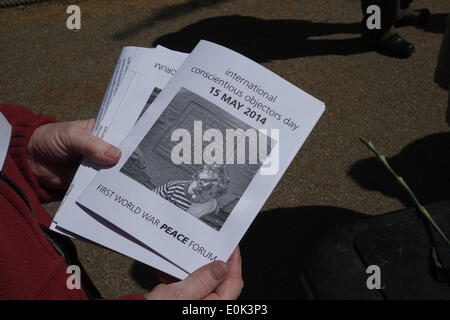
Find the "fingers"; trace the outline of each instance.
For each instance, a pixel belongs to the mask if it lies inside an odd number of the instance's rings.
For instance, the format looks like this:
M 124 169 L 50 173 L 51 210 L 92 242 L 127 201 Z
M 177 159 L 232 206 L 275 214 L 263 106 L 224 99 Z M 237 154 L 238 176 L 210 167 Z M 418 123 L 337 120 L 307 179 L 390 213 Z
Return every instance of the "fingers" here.
M 228 266 L 223 262 L 217 261 L 201 267 L 184 280 L 174 283 L 168 285 L 164 284 L 158 286 L 145 297 L 148 299 L 179 300 L 195 300 L 202 299 L 208 296 L 224 282 L 228 274 Z
M 82 121 L 85 122 L 85 130 L 89 132 L 92 132 L 95 124 L 95 119 L 92 118 L 90 119 Z
M 186 279 L 182 281 L 170 284 L 162 284 L 158 286 L 151 292 L 147 295 L 147 299 L 185 299 L 228 300 L 237 299 L 242 291 L 243 284 L 241 264 L 242 264 L 239 248 L 237 247 L 230 257 L 226 265 L 222 262 L 214 262 L 199 269 Z
M 184 280 L 184 289 L 185 293 L 189 298 L 187 299 L 201 299 L 205 297 L 211 293 L 220 285 L 221 285 L 226 278 L 228 274 L 228 267 L 224 262 L 218 261 L 207 265 L 199 269 L 193 273 L 189 277 Z
M 242 261 L 240 253 L 239 247 L 237 247 L 232 254 L 227 262 L 228 270 L 228 276 L 226 280 L 219 286 L 213 294 L 206 298 L 214 300 L 216 299 L 227 300 L 233 300 L 238 298 L 243 288 L 244 284 L 242 277 L 242 271 L 241 267 Z
M 94 163 L 102 165 L 115 165 L 119 160 L 122 152 L 116 147 L 93 135 L 86 129 L 90 126 L 92 126 L 92 121 L 88 120 L 86 121 L 75 121 L 72 126 L 68 126 L 65 132 L 67 144 L 67 148 L 72 151 L 81 154 L 81 155 Z

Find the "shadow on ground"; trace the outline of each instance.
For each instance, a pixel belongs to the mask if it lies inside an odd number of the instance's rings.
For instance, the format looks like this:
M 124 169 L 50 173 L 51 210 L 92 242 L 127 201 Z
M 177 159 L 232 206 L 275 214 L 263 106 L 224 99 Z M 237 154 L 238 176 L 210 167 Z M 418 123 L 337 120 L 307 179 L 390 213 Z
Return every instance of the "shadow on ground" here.
M 191 0 L 182 3 L 165 7 L 158 10 L 153 14 L 144 20 L 137 24 L 133 25 L 126 29 L 122 31 L 118 32 L 113 35 L 113 39 L 118 40 L 123 40 L 128 38 L 137 34 L 145 29 L 149 29 L 155 24 L 162 21 L 173 19 L 180 17 L 180 16 L 188 14 L 199 9 L 208 7 L 222 3 L 234 1 L 235 0 Z
M 444 33 L 446 25 L 446 21 L 448 14 L 446 13 L 433 13 L 435 14 L 431 14 L 430 19 L 426 22 L 422 24 L 415 26 L 417 28 L 427 32 L 436 33 Z
M 235 16 L 223 16 L 205 19 L 190 25 L 176 32 L 164 35 L 157 39 L 153 45 L 162 45 L 176 51 L 191 52 L 200 39 L 208 40 L 222 45 L 240 53 L 258 62 L 264 62 L 275 59 L 287 59 L 307 56 L 328 55 L 348 55 L 361 53 L 369 51 L 363 44 L 360 38 L 332 39 L 310 39 L 310 37 L 317 37 L 338 34 L 360 34 L 360 23 L 319 23 L 303 20 L 268 20 L 247 16 L 233 15 Z
M 240 246 L 243 262 L 242 266 L 245 285 L 240 299 L 306 299 L 310 297 L 309 293 L 302 280 L 302 264 L 318 245 L 323 234 L 329 229 L 338 224 L 355 220 L 367 216 L 360 213 L 342 208 L 322 206 L 307 206 L 309 207 L 283 208 L 266 211 L 259 214 L 242 240 Z M 136 261 L 131 268 L 131 277 L 140 285 L 150 291 L 157 283 L 154 269 Z
M 450 93 L 449 91 L 448 102 L 448 106 L 446 112 L 446 121 L 449 126 L 450 126 Z
M 406 146 L 399 154 L 387 159 L 387 160 L 398 174 L 403 177 L 420 201 L 425 204 L 442 200 L 450 199 L 450 190 L 449 186 L 450 176 L 450 132 L 441 132 L 421 138 Z M 398 199 L 407 207 L 414 205 L 403 189 L 375 157 L 359 160 L 351 168 L 348 173 L 362 188 L 369 190 L 376 190 L 387 196 Z M 382 152 L 382 145 L 378 146 L 380 152 Z

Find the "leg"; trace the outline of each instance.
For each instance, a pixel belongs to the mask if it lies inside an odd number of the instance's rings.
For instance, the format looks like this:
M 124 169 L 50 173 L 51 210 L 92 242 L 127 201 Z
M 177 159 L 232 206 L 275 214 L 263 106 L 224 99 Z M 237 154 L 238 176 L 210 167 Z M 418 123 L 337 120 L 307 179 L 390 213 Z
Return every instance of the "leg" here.
M 430 13 L 428 9 L 419 9 L 413 10 L 410 6 L 413 0 L 400 0 L 400 8 L 398 20 L 396 21 L 395 26 L 398 27 L 408 26 L 420 24 L 427 21 L 430 17 Z
M 414 1 L 412 0 L 400 0 L 400 5 L 401 9 L 406 9 L 410 7 L 410 4 Z
M 362 34 L 363 39 L 370 45 L 374 45 L 385 39 L 394 33 L 394 25 L 399 13 L 399 6 L 400 8 L 399 0 L 361 0 L 361 4 L 363 15 L 363 19 L 361 24 Z M 381 29 L 369 29 L 367 26 L 367 21 L 370 16 L 367 12 L 367 8 L 372 5 L 376 5 L 380 8 L 381 16 Z
M 400 0 L 400 17 L 407 15 L 412 13 L 413 11 L 410 6 L 410 4 L 414 1 L 410 0 Z
M 361 4 L 364 17 L 362 21 L 362 36 L 367 45 L 374 48 L 378 52 L 384 55 L 399 58 L 408 58 L 414 51 L 414 46 L 402 38 L 395 32 L 395 28 L 394 26 L 399 17 L 401 9 L 401 0 L 361 0 Z M 368 29 L 367 22 L 371 15 L 367 13 L 367 8 L 372 5 L 377 5 L 380 9 L 381 29 Z

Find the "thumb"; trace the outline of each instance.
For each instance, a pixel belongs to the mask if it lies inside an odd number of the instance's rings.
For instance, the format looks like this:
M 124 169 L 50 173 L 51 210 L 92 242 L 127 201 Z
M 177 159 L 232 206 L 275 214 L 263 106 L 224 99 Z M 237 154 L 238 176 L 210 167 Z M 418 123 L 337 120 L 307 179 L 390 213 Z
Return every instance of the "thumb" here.
M 198 269 L 189 276 L 185 280 L 166 285 L 164 284 L 158 286 L 145 297 L 148 299 L 186 300 L 198 300 L 206 297 L 216 290 L 225 280 L 227 277 L 228 271 L 227 266 L 224 262 L 216 261 L 202 267 Z
M 76 126 L 71 130 L 67 130 L 68 140 L 68 149 L 81 155 L 93 163 L 103 165 L 114 165 L 119 161 L 121 154 L 121 150 L 98 137 L 93 135 L 82 128 Z

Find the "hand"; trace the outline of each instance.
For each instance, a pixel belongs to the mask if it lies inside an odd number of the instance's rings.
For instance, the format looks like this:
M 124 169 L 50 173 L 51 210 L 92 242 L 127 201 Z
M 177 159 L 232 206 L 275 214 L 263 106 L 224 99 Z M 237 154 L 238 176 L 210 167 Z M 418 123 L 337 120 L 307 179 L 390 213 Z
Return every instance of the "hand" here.
M 237 299 L 241 292 L 243 287 L 243 282 L 241 272 L 241 258 L 239 248 L 236 248 L 226 264 L 220 261 L 213 262 L 200 268 L 194 272 L 184 280 L 168 284 L 161 284 L 154 288 L 151 292 L 146 295 L 146 299 L 153 300 L 228 300 Z
M 113 165 L 117 163 L 121 155 L 121 151 L 117 148 L 94 136 L 90 133 L 94 124 L 94 119 L 46 124 L 37 128 L 32 135 L 28 145 L 29 164 L 32 171 L 42 185 L 52 188 L 59 189 L 67 188 L 71 181 L 82 156 L 96 164 L 105 165 Z

